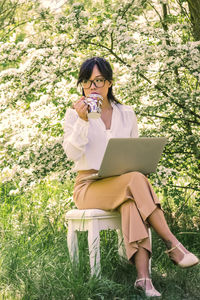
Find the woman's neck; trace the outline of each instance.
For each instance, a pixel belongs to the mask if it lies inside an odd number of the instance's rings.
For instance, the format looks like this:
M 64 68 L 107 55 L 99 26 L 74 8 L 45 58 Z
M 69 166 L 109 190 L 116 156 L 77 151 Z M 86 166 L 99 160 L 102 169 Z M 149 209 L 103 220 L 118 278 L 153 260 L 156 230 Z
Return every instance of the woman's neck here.
M 103 100 L 102 105 L 102 110 L 111 110 L 112 108 L 110 101 L 108 99 L 104 99 L 106 100 Z

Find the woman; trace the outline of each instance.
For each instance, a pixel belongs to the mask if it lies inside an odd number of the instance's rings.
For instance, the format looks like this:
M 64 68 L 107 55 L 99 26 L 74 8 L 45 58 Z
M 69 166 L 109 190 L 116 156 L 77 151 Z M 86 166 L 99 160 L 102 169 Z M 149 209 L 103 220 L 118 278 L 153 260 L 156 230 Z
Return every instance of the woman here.
M 130 262 L 135 263 L 137 274 L 137 278 L 134 284 L 135 288 L 142 290 L 146 296 L 162 296 L 154 287 L 150 278 L 148 265 L 151 252 L 150 243 L 148 233 L 148 226 L 152 226 L 157 233 L 163 240 L 168 250 L 167 252 L 171 260 L 181 267 L 189 267 L 195 265 L 199 262 L 198 258 L 187 250 L 176 238 L 170 230 L 167 224 L 158 199 L 152 187 L 145 176 L 138 172 L 132 172 L 121 175 L 99 180 L 85 179 L 89 174 L 96 173 L 100 166 L 101 162 L 108 140 L 112 137 L 138 137 L 138 132 L 136 116 L 131 107 L 119 103 L 113 94 L 112 88 L 113 78 L 113 73 L 110 65 L 104 58 L 94 57 L 85 61 L 81 66 L 78 81 L 82 88 L 83 96 L 74 104 L 73 109 L 68 109 L 66 113 L 64 129 L 65 130 L 63 146 L 68 158 L 74 160 L 75 164 L 75 169 L 78 173 L 76 179 L 73 197 L 76 205 L 80 209 L 87 209 L 92 208 L 108 210 L 116 209 L 120 211 L 122 222 L 122 229 L 127 256 Z M 98 93 L 103 97 L 102 106 L 101 118 L 97 119 L 88 119 L 87 105 L 84 100 L 90 93 Z

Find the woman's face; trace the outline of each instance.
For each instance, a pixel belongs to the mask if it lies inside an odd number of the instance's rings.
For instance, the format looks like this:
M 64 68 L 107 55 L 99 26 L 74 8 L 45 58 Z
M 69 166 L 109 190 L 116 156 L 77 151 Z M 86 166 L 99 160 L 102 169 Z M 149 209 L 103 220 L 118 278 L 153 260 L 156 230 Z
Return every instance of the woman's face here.
M 104 86 L 102 87 L 96 87 L 92 81 L 92 83 L 90 87 L 91 88 L 85 89 L 84 88 L 84 92 L 86 97 L 90 94 L 95 92 L 99 94 L 103 97 L 104 100 L 108 100 L 107 97 L 109 87 L 113 84 L 107 80 L 106 79 Z M 101 79 L 105 79 L 98 69 L 97 65 L 95 65 L 92 72 L 91 77 L 90 76 L 89 80 Z

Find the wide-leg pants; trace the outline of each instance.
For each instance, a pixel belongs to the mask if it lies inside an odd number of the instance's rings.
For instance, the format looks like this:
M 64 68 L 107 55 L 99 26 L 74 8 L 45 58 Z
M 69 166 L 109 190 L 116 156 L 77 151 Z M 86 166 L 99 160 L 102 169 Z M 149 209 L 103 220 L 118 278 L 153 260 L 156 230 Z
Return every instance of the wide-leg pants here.
M 88 171 L 80 171 L 76 178 L 73 197 L 75 203 L 78 209 L 90 209 L 117 210 L 121 213 L 122 229 L 127 256 L 129 261 L 137 251 L 139 247 L 142 247 L 149 251 L 150 256 L 151 254 L 151 249 L 148 231 L 148 227 L 149 226 L 147 219 L 158 206 L 160 207 L 160 202 L 146 176 L 138 172 L 131 172 L 121 175 L 98 180 L 84 179 L 87 176 L 94 172 L 90 170 Z

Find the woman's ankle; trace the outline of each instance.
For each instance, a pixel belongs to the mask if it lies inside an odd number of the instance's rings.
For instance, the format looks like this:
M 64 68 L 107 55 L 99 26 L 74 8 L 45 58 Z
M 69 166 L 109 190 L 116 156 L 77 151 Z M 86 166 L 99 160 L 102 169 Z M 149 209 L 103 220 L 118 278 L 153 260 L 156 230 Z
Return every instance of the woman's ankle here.
M 176 247 L 179 243 L 179 242 L 175 237 L 171 237 L 173 238 L 167 240 L 163 240 L 165 244 L 167 249 L 169 250 L 173 248 L 174 247 Z
M 149 274 L 148 270 L 144 272 L 137 272 L 137 276 L 136 280 L 143 278 L 150 278 L 150 274 Z

